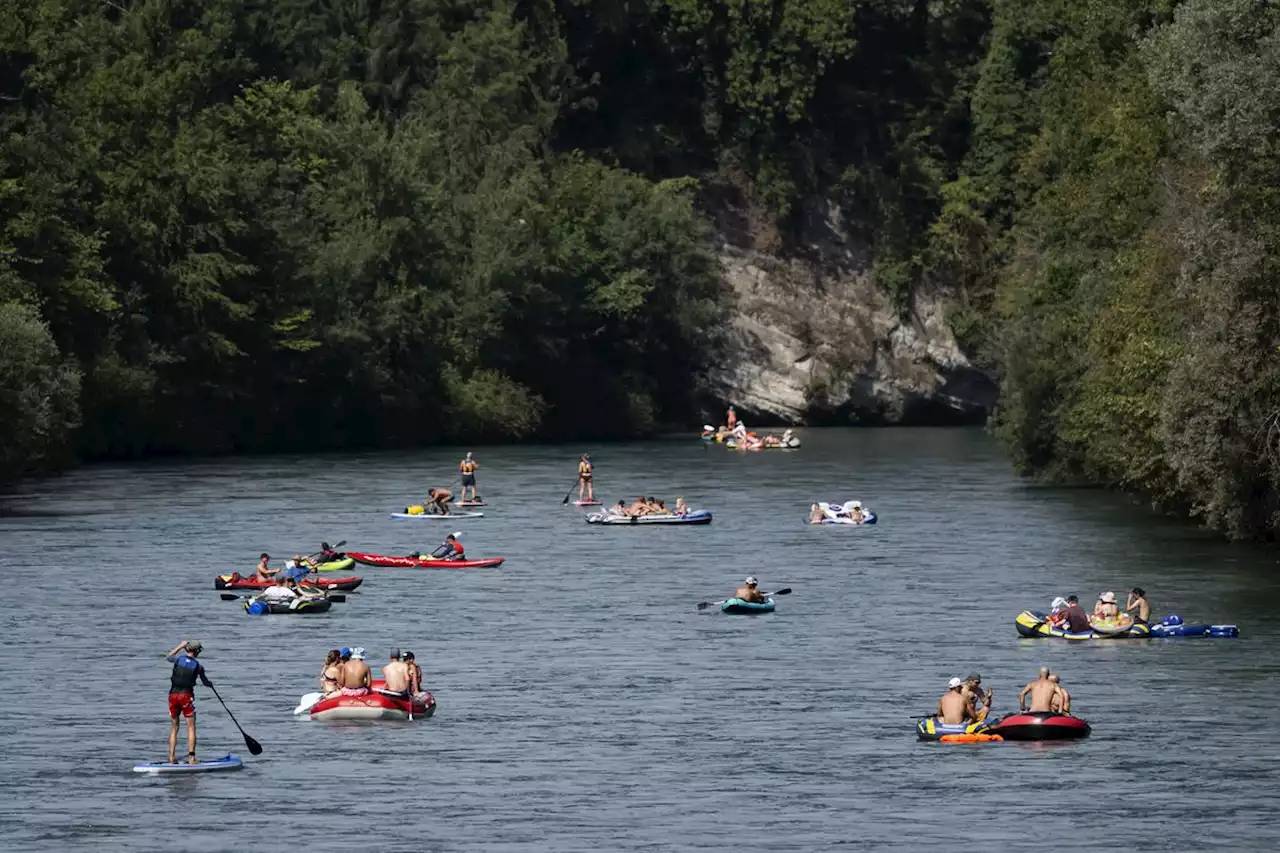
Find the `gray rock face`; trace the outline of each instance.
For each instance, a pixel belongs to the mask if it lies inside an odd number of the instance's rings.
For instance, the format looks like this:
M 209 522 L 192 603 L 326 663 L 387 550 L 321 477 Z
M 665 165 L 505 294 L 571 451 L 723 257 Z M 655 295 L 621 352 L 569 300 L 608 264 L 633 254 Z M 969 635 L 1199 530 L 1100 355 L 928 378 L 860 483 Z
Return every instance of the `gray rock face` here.
M 905 317 L 896 310 L 888 293 L 867 273 L 867 264 L 846 249 L 813 253 L 811 257 L 785 259 L 725 240 L 717 247 L 726 280 L 737 296 L 731 332 L 733 356 L 712 381 L 719 395 L 735 404 L 748 423 L 823 424 L 848 423 L 945 425 L 983 423 L 996 402 L 994 378 L 974 367 L 961 351 L 944 319 L 944 300 L 938 293 L 916 293 Z M 709 413 L 712 419 L 723 418 L 723 413 Z

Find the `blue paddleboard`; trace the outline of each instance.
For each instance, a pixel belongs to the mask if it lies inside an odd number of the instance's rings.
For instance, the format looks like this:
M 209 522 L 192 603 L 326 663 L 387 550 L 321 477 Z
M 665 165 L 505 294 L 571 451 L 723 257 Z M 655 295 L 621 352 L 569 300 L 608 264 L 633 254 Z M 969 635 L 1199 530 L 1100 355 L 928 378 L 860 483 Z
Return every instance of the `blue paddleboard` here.
M 136 765 L 133 769 L 134 773 L 160 774 L 212 772 L 216 771 L 239 770 L 243 766 L 241 760 L 238 756 L 229 754 L 221 758 L 202 761 L 196 764 L 182 763 L 165 763 L 143 764 Z

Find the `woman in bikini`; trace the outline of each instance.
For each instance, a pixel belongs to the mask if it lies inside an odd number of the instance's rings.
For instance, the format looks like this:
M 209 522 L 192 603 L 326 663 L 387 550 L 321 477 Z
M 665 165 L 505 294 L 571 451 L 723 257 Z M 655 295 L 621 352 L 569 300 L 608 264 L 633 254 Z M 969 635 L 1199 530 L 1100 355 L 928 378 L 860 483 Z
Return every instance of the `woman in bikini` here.
M 321 693 L 326 697 L 340 692 L 338 677 L 340 673 L 340 653 L 338 649 L 333 649 L 328 652 L 320 674 Z

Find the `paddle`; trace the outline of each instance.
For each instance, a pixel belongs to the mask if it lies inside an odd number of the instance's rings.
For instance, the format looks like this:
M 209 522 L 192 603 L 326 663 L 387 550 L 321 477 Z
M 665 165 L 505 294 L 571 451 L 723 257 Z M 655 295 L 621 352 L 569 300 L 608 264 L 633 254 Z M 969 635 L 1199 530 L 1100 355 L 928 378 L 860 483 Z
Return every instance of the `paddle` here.
M 719 606 L 729 599 L 716 602 L 700 602 L 695 606 L 699 610 L 703 610 L 713 606 Z M 765 598 L 791 594 L 792 588 L 784 588 L 774 592 L 764 593 Z
M 243 737 L 247 748 L 252 755 L 259 755 L 263 752 L 263 748 L 260 743 L 251 737 L 245 732 L 218 693 L 212 682 L 206 679 L 206 684 L 213 692 L 215 696 L 222 705 Z
M 293 715 L 299 715 L 308 711 L 325 697 L 320 691 L 306 694 L 301 697 L 299 705 L 293 711 Z
M 307 559 L 311 559 L 323 555 L 326 551 L 338 552 L 341 547 L 347 544 L 347 540 L 342 540 L 336 544 L 336 545 L 326 549 L 324 548 L 320 551 L 307 555 Z M 316 571 L 313 567 L 311 571 Z
M 580 481 L 580 477 L 568 491 L 564 497 L 562 501 L 562 505 L 567 505 L 574 489 L 578 487 Z

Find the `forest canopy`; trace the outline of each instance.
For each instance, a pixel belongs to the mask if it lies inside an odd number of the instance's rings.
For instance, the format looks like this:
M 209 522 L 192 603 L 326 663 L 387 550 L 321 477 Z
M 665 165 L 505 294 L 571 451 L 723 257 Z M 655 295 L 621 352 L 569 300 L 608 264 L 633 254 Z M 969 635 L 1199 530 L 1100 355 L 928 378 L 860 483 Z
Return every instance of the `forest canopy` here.
M 973 359 L 999 377 L 1003 396 L 993 422 L 1024 474 L 1125 488 L 1236 536 L 1271 536 L 1280 526 L 1280 312 L 1275 262 L 1280 245 L 1280 4 L 1267 0 L 398 0 L 337 4 L 299 0 L 1 0 L 0 68 L 0 477 L 87 457 L 414 444 L 446 440 L 633 435 L 688 417 L 723 349 L 732 300 L 721 280 L 708 213 L 718 187 L 733 186 L 777 229 L 771 252 L 797 251 L 808 202 L 833 201 L 846 232 L 867 245 L 873 274 L 906 311 L 917 288 L 945 293 L 950 326 Z

